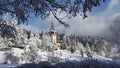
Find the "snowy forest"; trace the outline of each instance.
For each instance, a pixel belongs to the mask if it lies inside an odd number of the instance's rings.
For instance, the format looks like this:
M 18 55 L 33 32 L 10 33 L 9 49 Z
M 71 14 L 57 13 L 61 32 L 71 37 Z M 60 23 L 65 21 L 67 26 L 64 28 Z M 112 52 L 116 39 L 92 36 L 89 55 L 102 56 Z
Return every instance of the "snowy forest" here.
M 0 0 L 0 68 L 120 68 L 120 11 L 119 7 L 120 3 L 120 0 L 22 0 Z M 27 26 L 24 25 L 26 24 Z
M 34 67 L 35 66 L 39 65 L 50 67 L 60 67 L 65 66 L 65 68 L 73 66 L 72 68 L 75 68 L 76 65 L 81 67 L 88 68 L 93 65 L 93 67 L 91 68 L 97 68 L 95 67 L 99 65 L 99 62 L 103 67 L 100 68 L 106 67 L 110 68 L 109 65 L 110 65 L 115 68 L 119 68 L 120 67 L 119 63 L 120 55 L 120 48 L 119 44 L 117 44 L 111 41 L 101 37 L 85 36 L 77 36 L 73 34 L 73 35 L 68 36 L 64 34 L 61 34 L 57 33 L 57 38 L 60 42 L 59 47 L 55 44 L 52 43 L 50 34 L 48 33 L 50 32 L 35 32 L 29 31 L 20 27 L 16 22 L 15 19 L 11 20 L 9 18 L 5 18 L 0 20 L 0 59 L 0 63 L 2 64 L 24 64 L 23 66 L 24 67 L 32 68 L 31 65 Z M 23 63 L 35 63 L 33 64 L 25 64 Z M 57 64 L 55 65 L 50 65 L 52 64 Z M 28 66 L 30 65 L 30 67 Z M 18 66 L 19 68 L 19 65 Z

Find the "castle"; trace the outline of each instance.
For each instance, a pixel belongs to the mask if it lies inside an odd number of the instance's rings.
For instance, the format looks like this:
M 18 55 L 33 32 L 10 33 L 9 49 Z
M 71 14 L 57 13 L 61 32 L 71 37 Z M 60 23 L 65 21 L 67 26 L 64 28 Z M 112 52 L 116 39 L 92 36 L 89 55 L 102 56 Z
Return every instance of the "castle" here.
M 51 38 L 51 42 L 55 45 L 56 48 L 57 46 L 57 49 L 61 49 L 61 45 L 66 45 L 62 43 L 64 43 L 63 40 L 65 41 L 66 37 L 65 34 L 58 34 L 55 29 L 53 22 L 51 22 L 51 26 L 50 29 L 49 34 Z
M 54 27 L 54 25 L 55 24 L 51 23 L 50 34 L 51 40 L 53 44 L 57 44 L 57 36 L 56 31 Z

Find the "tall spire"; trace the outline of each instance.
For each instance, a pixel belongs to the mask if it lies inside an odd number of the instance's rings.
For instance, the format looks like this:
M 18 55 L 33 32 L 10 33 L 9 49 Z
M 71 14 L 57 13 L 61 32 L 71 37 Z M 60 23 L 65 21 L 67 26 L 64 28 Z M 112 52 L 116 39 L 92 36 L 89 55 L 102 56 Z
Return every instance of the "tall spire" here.
M 53 16 L 51 19 L 51 30 L 55 30 L 53 22 Z
M 54 30 L 55 30 L 54 25 L 55 24 L 51 23 L 51 29 Z

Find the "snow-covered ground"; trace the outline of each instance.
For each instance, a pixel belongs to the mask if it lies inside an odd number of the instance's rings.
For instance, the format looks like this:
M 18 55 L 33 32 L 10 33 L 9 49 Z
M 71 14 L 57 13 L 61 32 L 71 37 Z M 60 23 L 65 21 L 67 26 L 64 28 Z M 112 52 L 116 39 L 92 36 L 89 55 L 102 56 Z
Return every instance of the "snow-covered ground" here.
M 50 68 L 48 67 L 53 68 L 69 68 L 67 67 L 72 68 L 98 68 L 96 67 L 103 68 L 120 68 L 120 64 L 116 62 L 115 62 L 111 59 L 99 56 L 100 55 L 93 55 L 93 57 L 86 57 L 88 56 L 84 54 L 84 56 L 83 56 L 78 52 L 71 53 L 70 51 L 64 50 L 57 50 L 52 52 L 48 52 L 44 50 L 40 49 L 39 49 L 37 53 L 39 54 L 37 55 L 41 57 L 38 59 L 42 60 L 37 64 L 34 64 L 29 62 L 27 65 L 26 62 L 27 61 L 29 60 L 22 58 L 23 56 L 23 54 L 25 50 L 17 48 L 12 48 L 10 49 L 6 49 L 8 50 L 2 49 L 1 48 L 0 55 L 0 63 L 5 63 L 5 62 L 8 64 L 0 64 L 0 68 L 18 68 L 22 67 L 27 68 Z M 17 57 L 18 59 L 18 60 L 16 59 Z M 7 56 L 7 60 L 6 58 Z
M 79 52 L 70 53 L 72 52 L 65 50 L 57 50 L 52 52 L 48 52 L 44 50 L 39 49 L 37 53 L 40 58 L 36 58 L 39 59 L 41 61 L 48 61 L 52 63 L 55 63 L 69 61 L 82 61 L 88 58 L 96 59 L 101 60 L 105 60 L 106 61 L 107 60 L 112 61 L 112 59 L 107 58 L 97 55 L 93 55 L 93 57 L 87 57 L 87 55 L 82 56 Z M 5 49 L 0 51 L 0 55 L 1 59 L 0 57 L 0 63 L 15 64 L 32 63 L 30 62 L 25 62 L 29 60 L 26 59 L 22 57 L 25 57 L 23 56 L 24 52 L 24 49 L 15 48 L 11 48 L 6 50 Z

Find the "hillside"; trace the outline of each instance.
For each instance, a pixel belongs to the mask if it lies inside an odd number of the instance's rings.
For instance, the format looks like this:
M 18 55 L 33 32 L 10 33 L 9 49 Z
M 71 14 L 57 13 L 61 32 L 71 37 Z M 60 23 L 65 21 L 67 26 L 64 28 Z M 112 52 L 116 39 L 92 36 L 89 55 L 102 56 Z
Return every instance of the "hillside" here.
M 76 35 L 67 36 L 63 34 L 58 34 L 57 37 L 58 40 L 61 40 L 60 47 L 61 48 L 56 47 L 58 46 L 56 45 L 51 42 L 51 38 L 49 34 L 49 32 L 43 33 L 45 32 L 34 32 L 28 31 L 22 28 L 16 24 L 11 22 L 12 21 L 6 20 L 0 20 L 0 58 L 0 63 L 7 64 L 15 64 L 32 63 L 38 63 L 41 61 L 48 61 L 52 63 L 55 63 L 69 61 L 80 61 L 89 58 L 93 59 L 97 59 L 109 61 L 115 60 L 120 60 L 120 46 L 116 44 L 112 43 L 109 41 L 103 38 L 98 37 L 86 36 L 74 36 Z

